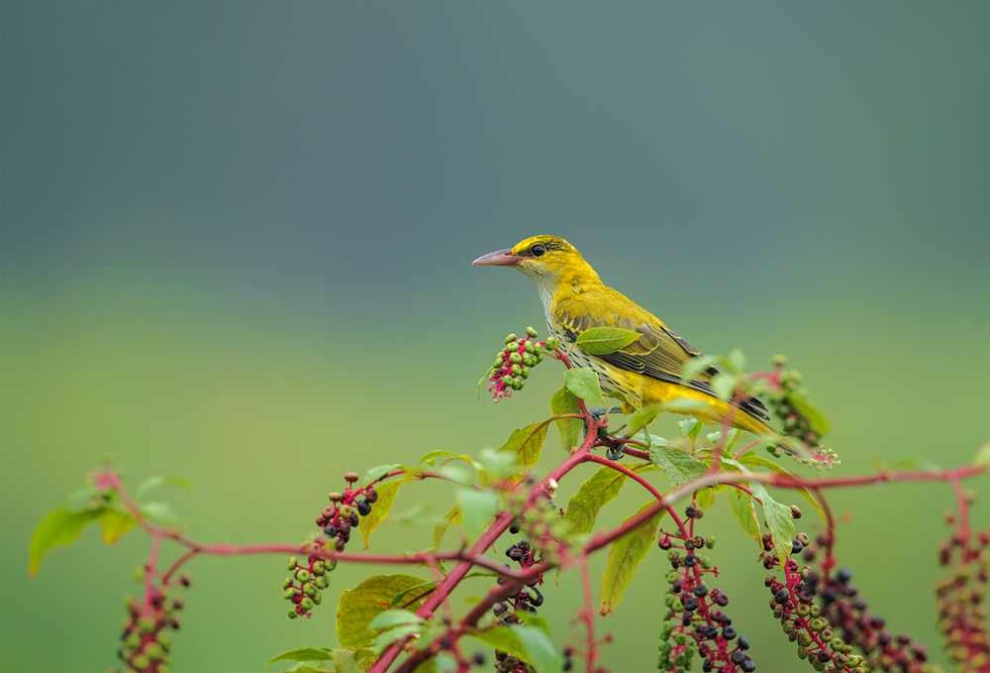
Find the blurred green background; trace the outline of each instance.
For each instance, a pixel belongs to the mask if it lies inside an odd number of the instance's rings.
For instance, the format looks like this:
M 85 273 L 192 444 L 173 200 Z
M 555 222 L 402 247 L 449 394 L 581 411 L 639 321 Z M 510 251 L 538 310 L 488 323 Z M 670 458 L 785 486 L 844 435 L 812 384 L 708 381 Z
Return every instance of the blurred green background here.
M 606 277 L 710 353 L 741 346 L 755 365 L 785 351 L 833 421 L 832 444 L 850 475 L 911 456 L 948 466 L 969 460 L 986 434 L 990 281 L 988 79 L 986 2 L 431 2 L 10 2 L 0 7 L 0 124 L 0 315 L 2 391 L 4 611 L 0 642 L 5 670 L 96 671 L 112 666 L 123 600 L 147 542 L 138 534 L 107 550 L 89 533 L 76 549 L 54 553 L 36 580 L 26 579 L 26 546 L 33 525 L 109 453 L 134 480 L 158 473 L 185 475 L 196 487 L 173 497 L 195 538 L 232 542 L 301 540 L 342 471 L 413 458 L 437 447 L 467 452 L 499 444 L 513 427 L 542 417 L 560 374 L 546 366 L 523 393 L 498 407 L 477 398 L 475 383 L 505 332 L 542 321 L 538 299 L 520 275 L 470 268 L 472 257 L 538 232 L 563 234 L 579 246 Z M 889 624 L 934 646 L 935 551 L 951 499 L 947 487 L 906 485 L 837 493 L 842 555 Z M 311 623 L 288 622 L 280 589 L 283 558 L 197 561 L 174 671 L 263 671 L 267 657 L 288 647 L 333 643 L 332 600 Z M 755 553 L 727 519 L 727 510 L 704 521 L 724 541 L 717 550 L 733 615 L 763 671 L 794 670 L 792 650 L 770 619 Z M 652 671 L 662 602 L 661 561 L 653 557 L 637 579 L 627 602 L 602 625 L 617 637 L 603 656 L 614 671 Z M 575 634 L 576 586 L 566 577 L 549 593 L 546 611 L 561 639 Z M 377 539 L 382 550 L 419 548 L 428 530 L 394 525 Z M 396 505 L 403 510 L 424 497 L 439 510 L 448 496 L 437 489 L 408 489 Z M 333 576 L 334 591 L 355 583 L 369 570 L 344 568 Z M 628 488 L 609 520 L 641 504 L 642 496 Z

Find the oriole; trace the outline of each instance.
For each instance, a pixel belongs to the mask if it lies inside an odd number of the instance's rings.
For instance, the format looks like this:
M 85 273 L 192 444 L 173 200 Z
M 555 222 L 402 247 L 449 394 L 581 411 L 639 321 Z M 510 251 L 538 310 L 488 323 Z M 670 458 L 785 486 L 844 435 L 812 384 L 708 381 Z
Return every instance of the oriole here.
M 665 325 L 663 321 L 618 291 L 604 284 L 595 270 L 572 244 L 558 236 L 538 235 L 522 240 L 511 248 L 488 253 L 472 261 L 475 266 L 505 266 L 517 268 L 535 282 L 544 307 L 549 331 L 569 347 L 570 357 L 575 365 L 592 368 L 599 374 L 603 392 L 622 401 L 624 412 L 648 405 L 684 398 L 703 403 L 702 410 L 689 412 L 702 420 L 719 422 L 728 421 L 735 427 L 759 434 L 772 433 L 766 406 L 757 398 L 751 397 L 731 403 L 718 397 L 711 388 L 710 381 L 719 371 L 712 366 L 692 380 L 683 381 L 681 375 L 684 364 L 701 353 Z M 585 353 L 575 342 L 582 332 L 594 327 L 618 327 L 639 332 L 640 338 L 617 352 L 600 356 Z

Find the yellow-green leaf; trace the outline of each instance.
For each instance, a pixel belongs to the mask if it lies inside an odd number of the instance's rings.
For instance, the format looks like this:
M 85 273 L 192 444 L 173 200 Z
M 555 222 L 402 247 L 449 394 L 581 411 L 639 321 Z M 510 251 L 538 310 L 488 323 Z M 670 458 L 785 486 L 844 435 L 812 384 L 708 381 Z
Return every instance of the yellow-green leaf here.
M 576 418 L 556 419 L 555 423 L 564 450 L 569 452 L 580 443 L 583 426 L 583 422 Z M 551 399 L 551 412 L 555 416 L 581 413 L 578 404 L 578 398 L 565 387 L 556 392 Z
M 99 509 L 80 511 L 72 511 L 65 509 L 59 509 L 49 513 L 35 528 L 29 546 L 29 560 L 28 571 L 31 576 L 36 575 L 45 556 L 54 548 L 70 545 L 76 541 L 84 528 L 99 518 L 103 510 Z
M 442 522 L 434 528 L 433 537 L 434 548 L 439 548 L 444 536 L 451 525 L 455 525 L 461 523 L 461 515 L 460 508 L 455 505 L 444 515 Z
M 375 488 L 378 496 L 368 515 L 362 517 L 359 529 L 365 549 L 369 546 L 371 535 L 387 518 L 391 510 L 398 491 L 404 480 L 395 479 L 379 483 Z
M 664 515 L 662 511 L 614 542 L 609 548 L 605 570 L 602 580 L 602 593 L 600 605 L 600 614 L 606 615 L 612 612 L 622 599 L 627 588 L 646 553 L 654 546 L 660 519 Z M 643 505 L 632 518 L 657 504 L 652 500 Z
M 599 512 L 605 505 L 616 497 L 628 479 L 625 475 L 608 467 L 602 467 L 584 482 L 579 489 L 571 498 L 566 507 L 565 520 L 569 527 L 570 532 L 574 534 L 583 534 L 590 533 L 593 529 Z
M 413 587 L 423 585 L 424 579 L 415 576 L 398 574 L 373 576 L 365 580 L 356 587 L 342 593 L 337 607 L 336 632 L 340 646 L 358 649 L 372 646 L 377 634 L 370 627 L 371 622 L 380 614 L 389 609 L 395 597 Z M 418 608 L 418 604 L 407 606 L 413 609 Z
M 105 509 L 99 517 L 99 524 L 103 541 L 109 545 L 114 544 L 131 530 L 135 527 L 136 521 L 130 513 L 114 509 Z
M 541 454 L 550 421 L 542 421 L 514 430 L 506 442 L 498 451 L 516 454 L 518 463 L 526 467 L 531 467 L 537 463 Z
M 642 334 L 636 331 L 615 327 L 592 327 L 579 334 L 575 342 L 577 346 L 590 355 L 601 356 L 612 354 L 639 340 Z
M 990 442 L 986 442 L 979 449 L 974 460 L 974 465 L 981 466 L 985 466 L 990 465 Z

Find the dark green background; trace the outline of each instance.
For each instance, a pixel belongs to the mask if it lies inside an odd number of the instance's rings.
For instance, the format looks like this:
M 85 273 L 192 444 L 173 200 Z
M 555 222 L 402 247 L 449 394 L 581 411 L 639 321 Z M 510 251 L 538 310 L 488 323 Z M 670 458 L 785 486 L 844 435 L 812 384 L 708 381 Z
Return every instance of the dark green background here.
M 147 544 L 139 535 L 107 550 L 90 534 L 72 553 L 55 553 L 35 581 L 26 580 L 26 545 L 33 524 L 109 452 L 134 477 L 179 472 L 196 486 L 174 497 L 197 539 L 235 542 L 300 540 L 342 471 L 410 459 L 436 447 L 468 452 L 499 444 L 512 428 L 540 417 L 560 375 L 547 366 L 521 395 L 498 407 L 476 399 L 475 382 L 504 333 L 542 320 L 534 291 L 516 274 L 470 268 L 472 257 L 538 232 L 560 233 L 578 245 L 606 277 L 711 353 L 741 346 L 758 365 L 778 351 L 790 354 L 831 419 L 844 475 L 914 456 L 947 465 L 968 461 L 986 435 L 990 276 L 987 20 L 985 2 L 419 2 L 21 2 L 0 7 L 0 280 L 3 473 L 3 653 L 7 670 L 97 671 L 112 664 L 123 599 Z M 834 494 L 842 521 L 840 551 L 890 625 L 934 645 L 935 551 L 951 499 L 947 487 L 906 485 Z M 281 594 L 282 558 L 197 562 L 185 626 L 173 655 L 175 671 L 263 671 L 265 658 L 290 646 L 332 644 L 332 605 L 310 623 L 288 623 Z M 761 569 L 723 511 L 704 520 L 724 541 L 716 551 L 735 618 L 764 671 L 794 670 L 791 649 L 767 615 Z M 630 599 L 602 626 L 617 636 L 603 656 L 615 671 L 653 670 L 661 600 L 661 562 L 654 558 L 637 579 Z M 579 592 L 565 577 L 545 608 L 561 638 L 569 635 Z M 379 538 L 383 550 L 422 546 L 426 528 L 394 526 Z M 356 582 L 368 569 L 343 569 L 333 576 L 335 590 Z M 630 488 L 611 520 L 643 500 Z M 411 488 L 396 506 L 407 508 L 419 498 Z M 438 509 L 448 496 L 430 489 Z

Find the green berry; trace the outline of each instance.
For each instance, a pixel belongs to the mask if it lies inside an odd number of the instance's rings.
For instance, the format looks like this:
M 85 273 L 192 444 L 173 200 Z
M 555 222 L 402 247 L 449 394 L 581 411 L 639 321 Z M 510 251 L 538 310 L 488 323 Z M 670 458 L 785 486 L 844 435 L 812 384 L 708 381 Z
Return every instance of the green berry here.
M 515 333 L 511 333 L 506 336 L 504 340 L 505 344 L 509 344 L 517 340 L 517 336 Z
M 527 326 L 526 330 L 526 334 L 530 337 L 534 338 L 538 336 L 538 333 L 536 329 L 531 326 Z

